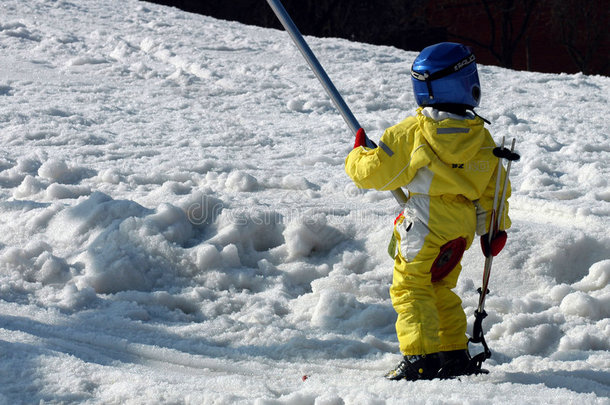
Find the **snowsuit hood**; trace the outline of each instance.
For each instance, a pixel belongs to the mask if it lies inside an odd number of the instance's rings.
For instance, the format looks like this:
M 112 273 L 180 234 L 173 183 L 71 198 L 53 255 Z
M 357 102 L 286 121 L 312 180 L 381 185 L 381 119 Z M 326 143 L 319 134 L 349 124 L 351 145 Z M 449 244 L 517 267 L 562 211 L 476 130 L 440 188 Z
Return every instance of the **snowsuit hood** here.
M 448 118 L 438 121 L 423 114 L 422 108 L 418 108 L 416 117 L 419 127 L 425 139 L 435 153 L 443 162 L 448 164 L 468 162 L 478 153 L 486 139 L 486 132 L 484 128 L 484 122 L 479 116 L 472 119 L 458 119 Z

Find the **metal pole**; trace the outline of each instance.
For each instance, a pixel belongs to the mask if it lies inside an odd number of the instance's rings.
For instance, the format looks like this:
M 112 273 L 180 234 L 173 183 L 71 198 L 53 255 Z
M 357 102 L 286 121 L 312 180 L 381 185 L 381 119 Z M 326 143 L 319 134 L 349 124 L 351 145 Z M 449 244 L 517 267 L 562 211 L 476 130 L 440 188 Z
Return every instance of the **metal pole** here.
M 361 127 L 357 120 L 326 73 L 306 42 L 296 26 L 283 6 L 280 0 L 266 0 L 295 44 L 324 88 L 335 106 L 339 111 L 343 118 L 354 135 Z M 403 190 L 399 188 L 391 192 L 399 204 L 403 206 L 408 200 Z M 366 142 L 367 147 L 373 148 L 377 146 L 367 137 Z
M 354 135 L 361 127 L 357 120 L 326 73 L 306 42 L 300 32 L 279 0 L 266 0 L 288 33 L 299 50 L 330 97 Z

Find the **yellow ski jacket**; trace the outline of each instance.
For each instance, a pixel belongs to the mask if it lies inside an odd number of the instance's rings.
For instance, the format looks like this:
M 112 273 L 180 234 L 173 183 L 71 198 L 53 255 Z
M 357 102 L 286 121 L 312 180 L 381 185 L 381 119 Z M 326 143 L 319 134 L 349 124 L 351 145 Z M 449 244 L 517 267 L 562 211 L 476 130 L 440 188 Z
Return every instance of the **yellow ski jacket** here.
M 345 170 L 358 187 L 368 189 L 391 190 L 406 186 L 410 198 L 421 196 L 430 200 L 424 221 L 432 232 L 440 238 L 439 242 L 470 233 L 468 245 L 472 242 L 475 229 L 477 234 L 482 235 L 488 230 L 495 189 L 498 159 L 492 152 L 496 146 L 482 119 L 478 117 L 471 119 L 455 119 L 451 118 L 436 120 L 424 115 L 420 106 L 415 115 L 386 130 L 380 140 L 379 147 L 372 149 L 361 147 L 353 149 L 346 158 Z M 504 213 L 499 229 L 507 229 L 511 226 L 508 214 L 508 202 L 505 201 Z M 501 177 L 504 182 L 505 171 L 502 166 Z M 506 194 L 506 200 L 510 195 L 510 184 Z

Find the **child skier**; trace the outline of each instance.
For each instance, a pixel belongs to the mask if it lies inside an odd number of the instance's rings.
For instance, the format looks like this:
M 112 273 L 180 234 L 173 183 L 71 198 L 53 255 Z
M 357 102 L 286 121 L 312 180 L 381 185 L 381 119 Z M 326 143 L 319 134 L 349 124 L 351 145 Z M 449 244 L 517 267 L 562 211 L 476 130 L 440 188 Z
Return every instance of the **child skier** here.
M 469 373 L 470 356 L 467 349 L 466 318 L 460 299 L 453 291 L 461 270 L 460 262 L 464 251 L 470 247 L 476 233 L 480 236 L 484 255 L 496 255 L 503 247 L 507 238 L 505 230 L 510 226 L 507 202 L 499 230 L 489 244 L 487 235 L 493 202 L 498 162 L 492 151 L 496 146 L 482 119 L 473 111 L 479 104 L 481 92 L 474 55 L 464 45 L 445 42 L 425 48 L 416 58 L 412 67 L 412 84 L 418 108 L 415 115 L 385 130 L 377 148 L 365 148 L 366 136 L 362 128 L 358 131 L 354 148 L 346 158 L 346 171 L 358 187 L 382 190 L 392 190 L 407 187 L 408 201 L 395 223 L 390 253 L 395 259 L 392 285 L 390 291 L 392 302 L 397 313 L 396 330 L 403 359 L 385 378 L 414 380 L 456 376 Z M 503 168 L 500 175 L 505 176 Z

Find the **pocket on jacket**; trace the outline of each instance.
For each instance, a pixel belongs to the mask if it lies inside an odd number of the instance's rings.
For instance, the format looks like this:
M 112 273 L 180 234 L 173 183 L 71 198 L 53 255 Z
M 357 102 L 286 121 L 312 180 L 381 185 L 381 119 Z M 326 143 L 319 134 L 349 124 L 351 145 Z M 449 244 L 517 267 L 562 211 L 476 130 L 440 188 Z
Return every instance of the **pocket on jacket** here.
M 400 237 L 399 245 L 400 253 L 407 261 L 412 261 L 419 252 L 423 246 L 425 237 L 428 232 L 427 226 L 417 217 L 412 218 L 406 217 L 401 223 L 397 224 L 396 229 Z

